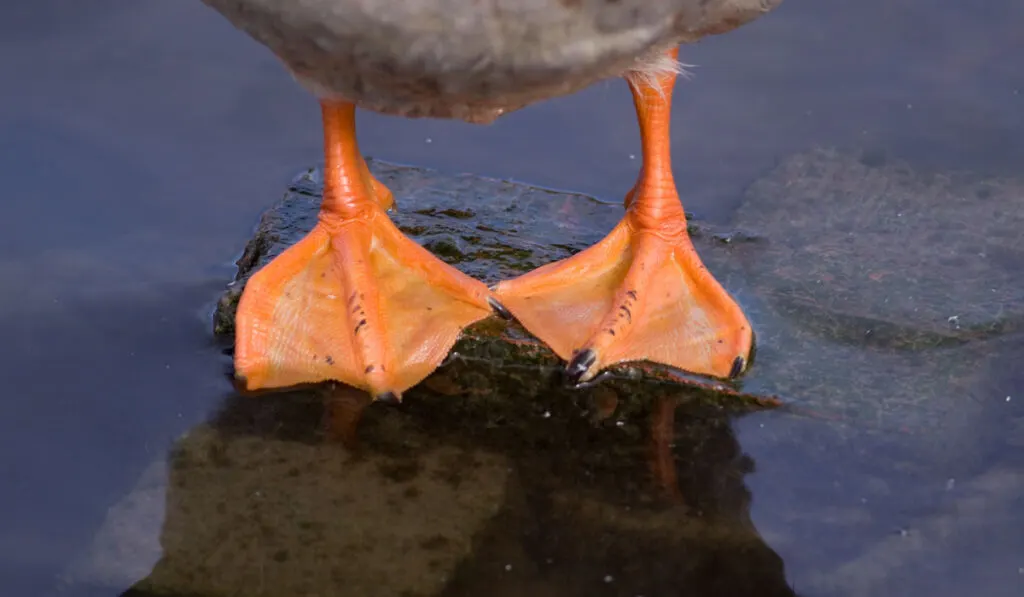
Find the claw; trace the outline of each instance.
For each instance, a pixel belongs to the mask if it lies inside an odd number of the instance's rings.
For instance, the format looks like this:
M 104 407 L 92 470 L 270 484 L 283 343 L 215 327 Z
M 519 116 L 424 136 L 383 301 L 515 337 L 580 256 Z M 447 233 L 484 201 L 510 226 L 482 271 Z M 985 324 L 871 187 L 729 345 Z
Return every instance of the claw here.
M 317 223 L 304 237 L 251 276 L 240 299 L 236 319 L 235 368 L 249 390 L 338 380 L 388 402 L 400 402 L 400 393 L 420 382 L 440 365 L 463 329 L 491 314 L 486 286 L 446 264 L 401 232 L 382 210 L 392 204 L 391 193 L 368 172 L 355 140 L 353 105 L 322 101 L 326 161 L 323 198 Z
M 597 359 L 597 355 L 592 349 L 587 349 L 577 353 L 568 364 L 565 371 L 568 376 L 575 386 L 587 380 L 586 375 Z
M 743 372 L 745 365 L 745 359 L 741 356 L 737 356 L 734 360 L 728 376 L 731 380 L 737 377 Z
M 489 305 L 498 316 L 506 320 L 511 320 L 513 317 L 511 313 L 498 301 L 494 297 L 489 297 L 488 300 Z
M 374 401 L 380 402 L 386 404 L 390 406 L 397 406 L 401 404 L 401 397 L 394 392 L 388 391 L 375 396 Z
M 638 116 L 644 161 L 639 178 L 627 196 L 625 217 L 601 241 L 570 257 L 498 284 L 492 291 L 523 327 L 550 347 L 560 358 L 571 360 L 565 372 L 576 381 L 589 381 L 603 368 L 628 361 L 645 361 L 666 365 L 691 373 L 719 378 L 740 375 L 748 365 L 752 338 L 750 324 L 741 308 L 705 266 L 689 238 L 686 214 L 677 192 L 671 170 L 669 126 L 674 75 L 628 78 Z M 674 60 L 677 50 L 668 53 Z

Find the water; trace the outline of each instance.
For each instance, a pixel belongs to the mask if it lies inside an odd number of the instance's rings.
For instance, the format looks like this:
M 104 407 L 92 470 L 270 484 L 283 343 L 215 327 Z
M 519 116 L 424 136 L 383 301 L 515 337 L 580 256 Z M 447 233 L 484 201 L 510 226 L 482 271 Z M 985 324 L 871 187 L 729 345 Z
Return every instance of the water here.
M 0 378 L 6 391 L 0 405 L 0 576 L 9 595 L 44 595 L 91 543 L 108 513 L 182 434 L 210 422 L 223 429 L 216 412 L 249 412 L 231 400 L 221 354 L 209 334 L 209 313 L 261 211 L 278 198 L 296 171 L 320 160 L 319 110 L 267 52 L 199 3 L 111 0 L 82 4 L 47 0 L 7 9 L 0 23 L 0 172 L 8 213 L 0 221 Z M 703 441 L 675 447 L 685 497 L 732 524 L 748 516 L 763 541 L 756 554 L 738 549 L 705 554 L 699 541 L 647 551 L 626 547 L 647 519 L 614 513 L 639 506 L 645 455 L 613 432 L 567 423 L 557 451 L 510 439 L 486 441 L 457 418 L 432 420 L 428 403 L 405 414 L 368 414 L 370 448 L 412 427 L 497 454 L 518 476 L 519 497 L 498 494 L 499 515 L 480 528 L 474 553 L 446 594 L 486 586 L 493 592 L 557 594 L 602 590 L 621 595 L 645 579 L 655 590 L 711 591 L 722 578 L 783 574 L 763 549 L 781 557 L 786 582 L 802 595 L 1020 594 L 1024 581 L 1021 427 L 1024 381 L 1015 371 L 1024 349 L 1011 333 L 977 358 L 978 380 L 958 408 L 984 413 L 953 437 L 942 429 L 929 438 L 942 452 L 914 450 L 927 428 L 915 428 L 906 439 L 863 426 L 837 427 L 812 418 L 763 411 L 739 417 L 680 408 L 675 433 Z M 686 206 L 711 222 L 729 223 L 749 184 L 790 154 L 818 145 L 864 149 L 934 171 L 970 169 L 980 176 L 1017 176 L 1024 157 L 1024 76 L 1017 64 L 1024 11 L 1012 0 L 990 0 L 982 10 L 951 1 L 904 0 L 818 3 L 788 0 L 775 14 L 741 30 L 684 50 L 683 60 L 700 66 L 676 92 L 673 137 L 676 174 Z M 571 97 L 532 107 L 488 127 L 360 115 L 361 143 L 368 154 L 394 161 L 509 178 L 618 200 L 635 179 L 640 148 L 628 92 L 622 82 L 608 82 Z M 538 497 L 589 483 L 611 509 L 574 517 Z M 633 463 L 635 484 L 619 485 L 621 472 L 587 460 L 585 448 L 616 445 L 626 446 L 617 467 Z M 296 406 L 294 436 L 315 435 L 307 407 Z M 105 591 L 72 584 L 66 594 L 118 594 L 131 583 Z M 640 577 L 608 568 L 616 562 L 642 562 Z M 289 406 L 266 406 L 270 420 L 288 420 Z M 271 444 L 273 433 L 256 428 L 248 433 Z M 525 539 L 514 528 L 546 529 Z M 480 488 L 507 482 L 484 476 Z M 697 572 L 679 562 L 704 562 Z M 736 461 L 742 451 L 754 467 Z

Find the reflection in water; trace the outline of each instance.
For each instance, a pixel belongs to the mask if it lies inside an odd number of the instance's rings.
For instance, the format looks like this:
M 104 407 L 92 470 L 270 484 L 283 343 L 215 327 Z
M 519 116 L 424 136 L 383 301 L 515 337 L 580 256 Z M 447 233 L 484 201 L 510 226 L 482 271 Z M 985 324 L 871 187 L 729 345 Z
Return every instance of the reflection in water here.
M 360 431 L 368 458 L 393 457 L 444 441 L 498 454 L 507 464 L 481 463 L 513 480 L 484 479 L 498 512 L 467 549 L 466 582 L 517 580 L 522 589 L 529 562 L 539 562 L 529 578 L 600 579 L 611 564 L 597 556 L 602 530 L 623 550 L 628 536 L 614 526 L 649 502 L 688 521 L 723 499 L 725 518 L 740 519 L 738 481 L 752 489 L 754 520 L 803 596 L 881 597 L 911 595 L 1017 597 L 1023 593 L 1024 379 L 1014 374 L 1022 358 L 1020 300 L 990 299 L 1022 285 L 1018 213 L 1024 146 L 1024 80 L 1019 62 L 1024 4 L 1017 0 L 865 0 L 837 2 L 786 0 L 778 11 L 749 27 L 686 50 L 697 75 L 675 95 L 674 166 L 689 210 L 749 227 L 769 242 L 748 243 L 711 267 L 717 273 L 734 264 L 733 283 L 758 286 L 746 296 L 775 297 L 757 319 L 790 322 L 805 335 L 762 336 L 762 365 L 790 381 L 787 391 L 838 406 L 852 421 L 837 423 L 758 413 L 731 422 L 758 472 L 746 475 L 725 417 L 697 415 L 685 400 L 677 408 L 671 461 L 650 461 L 646 419 L 656 406 L 622 392 L 617 416 L 589 426 L 601 409 L 584 403 L 587 417 L 547 401 L 522 400 L 516 417 L 532 421 L 517 437 L 484 413 L 493 403 L 458 387 L 430 404 L 408 404 L 407 416 L 368 409 Z M 173 487 L 150 461 L 171 441 L 220 406 L 224 382 L 216 370 L 207 327 L 194 313 L 217 296 L 253 223 L 295 171 L 320 160 L 322 139 L 314 103 L 268 55 L 198 2 L 38 0 L 8 3 L 0 20 L 0 138 L 5 213 L 0 220 L 0 381 L 0 449 L 5 487 L 0 493 L 0 569 L 6 595 L 39 595 L 79 557 L 88 564 L 110 532 L 138 535 L 150 526 L 108 524 L 129 506 L 151 504 L 145 518 L 159 528 L 165 512 L 143 497 L 168 496 L 172 505 L 163 535 L 168 559 L 180 561 L 189 546 L 216 546 L 202 535 L 204 488 L 246 488 L 240 476 L 173 473 Z M 366 150 L 383 159 L 517 179 L 588 192 L 616 202 L 636 179 L 637 138 L 626 86 L 614 82 L 514 114 L 490 127 L 361 115 Z M 196 428 L 181 445 L 198 445 L 200 432 L 230 447 L 250 437 L 249 451 L 294 449 L 288 460 L 309 461 L 316 449 L 328 454 L 331 472 L 350 457 L 321 428 L 322 407 L 269 407 L 259 399 L 225 409 L 266 419 Z M 789 163 L 817 145 L 844 148 L 824 164 L 863 157 L 864 179 L 891 197 L 895 188 L 915 209 L 881 218 L 892 202 L 867 204 L 862 183 L 834 167 L 750 198 L 744 191 L 781 161 Z M 545 492 L 551 485 L 565 501 L 593 489 L 607 508 L 582 519 L 589 530 L 571 536 L 566 515 Z M 145 574 L 157 556 L 137 569 L 118 559 L 107 590 L 92 590 L 84 579 L 61 595 L 111 595 Z M 897 179 L 883 180 L 904 159 L 914 172 L 936 171 L 939 184 L 926 202 Z M 886 285 L 901 280 L 934 282 L 932 298 L 959 303 L 901 304 Z M 953 347 L 911 351 L 903 331 L 924 312 L 934 316 L 924 339 L 957 340 Z M 973 339 L 969 308 L 985 304 L 1006 324 L 1001 338 Z M 941 181 L 954 169 L 1019 182 L 979 193 Z M 311 411 L 294 440 L 272 442 L 275 412 Z M 818 273 L 845 275 L 846 309 L 840 312 Z M 1007 207 L 988 221 L 1010 234 L 970 234 L 983 206 L 992 207 Z M 568 554 L 546 568 L 546 555 L 511 560 L 510 535 L 536 553 Z M 648 560 L 625 559 L 642 571 L 679 563 L 678 549 Z M 293 480 L 270 460 L 261 485 L 282 490 Z M 595 547 L 579 556 L 603 567 L 571 570 L 571 549 L 586 539 Z M 775 348 L 796 338 L 815 359 L 800 363 Z M 444 401 L 467 412 L 443 424 L 431 410 Z M 409 560 L 398 548 L 379 558 L 397 574 Z M 646 472 L 652 468 L 677 474 L 665 493 Z M 626 591 L 626 574 L 613 570 L 616 581 L 593 591 Z M 834 175 L 843 173 L 849 201 L 837 202 Z M 550 225 L 586 219 L 578 212 L 564 211 Z M 949 199 L 973 197 L 958 215 Z M 254 549 L 265 572 L 274 559 Z M 239 495 L 224 507 L 238 509 L 249 498 Z M 405 520 L 390 510 L 372 520 Z M 881 258 L 896 276 L 878 276 Z M 747 556 L 735 552 L 726 564 L 741 565 Z M 799 201 L 831 196 L 799 211 Z M 600 234 L 615 222 L 592 221 Z M 710 490 L 716 479 L 735 489 Z
M 175 446 L 171 456 L 165 522 L 161 533 L 162 559 L 128 594 L 265 595 L 638 595 L 742 595 L 790 595 L 781 560 L 762 540 L 749 517 L 750 495 L 742 481 L 753 465 L 735 441 L 730 420 L 737 412 L 710 411 L 687 392 L 661 395 L 642 408 L 625 404 L 599 387 L 581 393 L 557 392 L 542 400 L 545 411 L 505 409 L 503 413 L 467 410 L 469 399 L 422 388 L 409 394 L 403 407 L 370 406 L 365 394 L 336 386 L 261 398 L 232 396 L 212 422 L 195 428 Z
M 327 437 L 339 442 L 352 452 L 358 448 L 358 424 L 367 407 L 373 402 L 372 398 L 369 394 L 341 385 L 334 385 L 327 394 L 325 407 L 327 423 Z

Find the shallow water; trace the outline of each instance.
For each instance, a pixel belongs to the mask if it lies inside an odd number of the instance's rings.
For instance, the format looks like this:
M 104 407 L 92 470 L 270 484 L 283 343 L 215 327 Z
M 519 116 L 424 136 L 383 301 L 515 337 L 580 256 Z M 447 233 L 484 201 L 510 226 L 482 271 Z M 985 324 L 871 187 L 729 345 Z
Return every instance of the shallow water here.
M 0 376 L 6 396 L 0 403 L 0 575 L 7 594 L 116 595 L 149 572 L 117 586 L 62 585 L 58 578 L 86 553 L 108 514 L 186 431 L 235 429 L 275 450 L 281 432 L 267 420 L 295 427 L 285 439 L 316 437 L 317 405 L 262 405 L 262 419 L 232 397 L 219 348 L 210 336 L 209 314 L 261 212 L 279 197 L 296 172 L 321 159 L 317 104 L 291 81 L 272 56 L 197 2 L 99 0 L 85 4 L 43 0 L 8 9 L 0 20 L 0 172 L 8 214 L 0 220 Z M 998 341 L 984 344 L 960 408 L 971 425 L 950 436 L 945 427 L 911 426 L 906 435 L 864 424 L 839 426 L 817 418 L 777 412 L 734 413 L 681 406 L 676 413 L 675 455 L 683 494 L 708 534 L 749 518 L 762 544 L 701 552 L 705 541 L 673 542 L 646 551 L 636 546 L 638 527 L 700 522 L 693 513 L 663 520 L 621 514 L 642 506 L 647 462 L 642 440 L 631 443 L 608 428 L 573 424 L 571 413 L 556 411 L 558 449 L 505 437 L 482 438 L 470 419 L 431 417 L 428 402 L 397 413 L 369 413 L 364 443 L 370 451 L 411 426 L 431 445 L 475 446 L 497 456 L 519 479 L 483 481 L 519 489 L 492 499 L 501 506 L 475 530 L 474 549 L 443 594 L 456 595 L 486 585 L 492 592 L 554 594 L 605 591 L 609 594 L 711 594 L 724 580 L 751 577 L 763 592 L 787 583 L 800 595 L 1018 595 L 1024 587 L 1024 458 L 1024 378 L 1017 371 L 1024 345 L 1011 327 Z M 714 223 L 730 224 L 750 185 L 790 155 L 819 145 L 901 160 L 926 171 L 970 170 L 982 177 L 1015 177 L 1024 161 L 1024 75 L 1017 64 L 1024 11 L 1014 0 L 989 0 L 983 10 L 948 0 L 787 1 L 776 13 L 740 30 L 683 51 L 697 75 L 675 92 L 674 155 L 677 179 L 688 209 Z M 632 185 L 638 165 L 638 140 L 628 93 L 621 81 L 524 110 L 488 127 L 361 115 L 361 143 L 368 154 L 399 162 L 515 179 L 616 200 Z M 601 507 L 571 516 L 550 499 L 554 479 L 565 479 L 561 488 L 592 487 Z M 587 459 L 588 446 L 612 446 L 625 445 L 614 467 Z M 861 398 L 873 407 L 890 397 L 877 392 Z M 639 577 L 613 566 L 639 562 Z M 403 558 L 392 554 L 396 576 Z

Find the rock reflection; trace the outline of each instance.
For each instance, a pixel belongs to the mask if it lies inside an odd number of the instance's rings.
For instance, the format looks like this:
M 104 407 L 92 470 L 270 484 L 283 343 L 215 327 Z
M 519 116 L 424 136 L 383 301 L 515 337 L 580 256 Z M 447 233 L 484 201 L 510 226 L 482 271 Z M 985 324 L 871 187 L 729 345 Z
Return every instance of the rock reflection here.
M 628 395 L 601 385 L 582 391 L 555 386 L 541 396 L 521 396 L 510 390 L 501 402 L 475 399 L 452 367 L 447 367 L 395 408 L 374 404 L 361 392 L 333 386 L 260 396 L 232 396 L 212 421 L 196 428 L 178 442 L 170 456 L 166 519 L 160 536 L 164 554 L 150 574 L 127 593 L 135 595 L 522 595 L 528 592 L 539 595 L 790 595 L 781 559 L 763 541 L 749 518 L 750 495 L 742 479 L 754 466 L 737 444 L 730 421 L 742 412 L 711 405 L 701 394 L 666 385 Z

